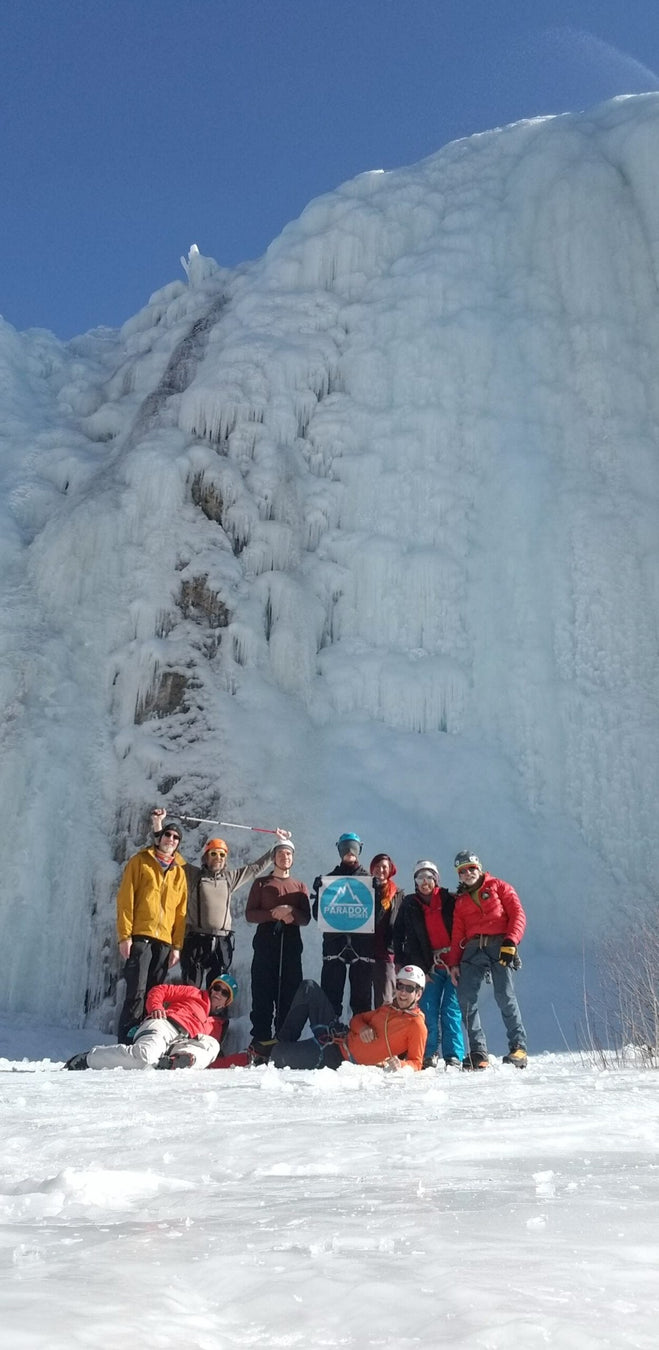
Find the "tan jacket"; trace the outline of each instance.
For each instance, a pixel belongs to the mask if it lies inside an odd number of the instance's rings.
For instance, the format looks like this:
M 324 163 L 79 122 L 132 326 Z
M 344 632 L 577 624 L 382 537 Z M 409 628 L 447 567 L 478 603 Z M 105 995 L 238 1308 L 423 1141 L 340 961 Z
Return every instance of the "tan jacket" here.
M 189 898 L 187 917 L 187 931 L 219 936 L 228 934 L 232 928 L 231 898 L 234 891 L 257 876 L 272 859 L 272 849 L 268 850 L 253 862 L 234 869 L 224 869 L 214 874 L 207 869 L 186 863 L 186 871 Z
M 180 949 L 184 937 L 187 900 L 187 886 L 184 859 L 177 851 L 174 856 L 175 861 L 165 872 L 160 865 L 153 847 L 147 847 L 131 857 L 126 865 L 117 896 L 117 929 L 119 942 L 135 936 L 151 937 Z

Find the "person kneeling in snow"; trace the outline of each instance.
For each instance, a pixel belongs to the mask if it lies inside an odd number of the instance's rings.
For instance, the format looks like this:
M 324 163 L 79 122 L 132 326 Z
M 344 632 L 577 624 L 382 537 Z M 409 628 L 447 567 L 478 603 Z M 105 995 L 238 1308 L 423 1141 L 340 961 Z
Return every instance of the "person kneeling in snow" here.
M 206 1068 L 218 1055 L 227 1027 L 227 1010 L 238 989 L 233 976 L 228 973 L 215 979 L 206 993 L 191 985 L 161 984 L 151 989 L 146 1000 L 146 1017 L 140 1025 L 131 1044 L 103 1045 L 73 1056 L 64 1066 L 71 1070 L 118 1068 L 131 1069 L 148 1069 Z
M 425 1021 L 418 1005 L 425 986 L 425 976 L 420 968 L 408 964 L 398 972 L 393 1002 L 353 1016 L 348 1027 L 336 1021 L 333 1006 L 316 981 L 305 981 L 301 984 L 281 1029 L 279 1040 L 270 1047 L 263 1047 L 264 1053 L 257 1062 L 268 1060 L 277 1068 L 313 1069 L 327 1067 L 336 1069 L 345 1061 L 397 1070 L 407 1065 L 416 1071 L 422 1068 L 427 1033 Z M 308 1020 L 313 1036 L 302 1040 L 298 1039 Z

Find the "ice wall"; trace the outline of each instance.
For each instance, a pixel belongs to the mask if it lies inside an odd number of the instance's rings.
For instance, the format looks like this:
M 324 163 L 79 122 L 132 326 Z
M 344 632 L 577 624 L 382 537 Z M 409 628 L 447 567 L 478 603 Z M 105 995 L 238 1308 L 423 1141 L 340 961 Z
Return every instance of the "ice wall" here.
M 337 832 L 356 827 L 370 852 L 390 850 L 405 882 L 416 856 L 436 856 L 448 881 L 454 849 L 469 845 L 518 886 L 530 908 L 530 942 L 562 951 L 607 921 L 621 896 L 644 890 L 659 861 L 654 819 L 658 785 L 657 591 L 659 582 L 657 425 L 659 190 L 654 169 L 659 149 L 659 98 L 651 95 L 616 100 L 589 114 L 525 123 L 451 145 L 420 165 L 390 173 L 367 173 L 311 204 L 257 263 L 230 274 L 192 250 L 187 281 L 163 289 L 119 334 L 93 333 L 64 349 L 45 335 L 0 333 L 1 397 L 8 411 L 3 452 L 5 578 L 5 751 L 0 769 L 11 883 L 0 904 L 0 938 L 17 960 L 2 997 L 8 1007 L 36 1006 L 28 982 L 49 983 L 59 1016 L 110 1006 L 115 975 L 112 892 L 121 859 L 144 838 L 147 805 L 158 798 L 195 814 L 292 827 L 297 841 L 296 866 L 307 878 L 331 865 Z M 248 934 L 240 930 L 239 966 L 247 970 Z

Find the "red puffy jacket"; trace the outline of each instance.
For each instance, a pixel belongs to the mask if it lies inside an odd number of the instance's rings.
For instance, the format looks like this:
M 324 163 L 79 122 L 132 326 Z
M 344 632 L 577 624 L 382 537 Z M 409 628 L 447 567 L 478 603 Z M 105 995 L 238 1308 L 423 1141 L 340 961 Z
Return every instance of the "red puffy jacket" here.
M 516 945 L 522 940 L 526 924 L 526 917 L 517 893 L 508 883 L 485 873 L 478 889 L 471 891 L 459 892 L 454 911 L 451 949 L 448 960 L 450 966 L 459 965 L 464 947 L 471 939 L 480 935 L 499 935 L 507 937 Z
M 146 996 L 146 1016 L 159 1009 L 164 1010 L 168 1019 L 194 1037 L 203 1033 L 221 1040 L 217 1033 L 220 1027 L 216 1026 L 220 1019 L 210 1017 L 210 996 L 192 985 L 160 984 L 152 988 Z

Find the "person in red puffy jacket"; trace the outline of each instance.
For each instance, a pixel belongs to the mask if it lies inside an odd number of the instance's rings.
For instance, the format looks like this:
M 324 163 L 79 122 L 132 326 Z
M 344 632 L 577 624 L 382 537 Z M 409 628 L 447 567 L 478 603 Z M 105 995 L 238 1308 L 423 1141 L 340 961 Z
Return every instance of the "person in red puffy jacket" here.
M 233 975 L 227 974 L 215 979 L 206 993 L 192 985 L 160 984 L 150 990 L 146 999 L 146 1014 L 130 1044 L 102 1045 L 72 1057 L 64 1067 L 74 1070 L 115 1068 L 140 1069 L 206 1068 L 219 1054 L 227 1023 L 227 1011 L 237 988 Z
M 509 1050 L 503 1061 L 524 1069 L 527 1063 L 527 1040 L 514 987 L 513 971 L 520 966 L 517 949 L 525 931 L 526 917 L 518 896 L 508 883 L 485 872 L 477 855 L 470 852 L 459 852 L 455 860 L 459 884 L 453 919 L 452 935 L 448 963 L 468 1032 L 469 1052 L 462 1064 L 466 1069 L 485 1069 L 488 1064 L 487 1046 L 478 1011 L 478 997 L 483 980 L 489 976 L 507 1034 Z

